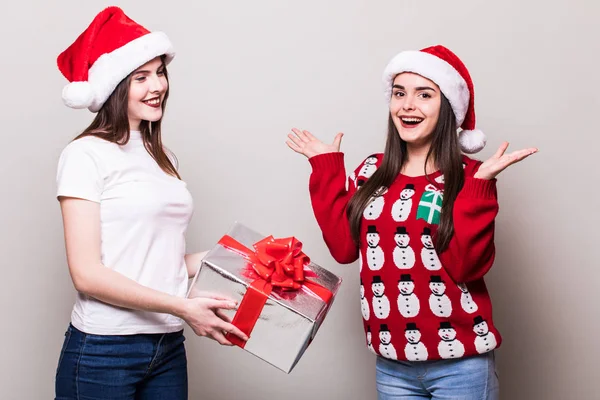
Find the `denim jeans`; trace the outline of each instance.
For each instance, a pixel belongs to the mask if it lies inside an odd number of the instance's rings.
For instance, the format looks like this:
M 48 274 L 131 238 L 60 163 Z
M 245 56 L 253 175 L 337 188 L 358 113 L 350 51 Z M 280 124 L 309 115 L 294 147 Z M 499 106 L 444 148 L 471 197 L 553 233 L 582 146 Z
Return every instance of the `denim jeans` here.
M 65 334 L 65 338 L 58 365 L 55 384 L 56 400 L 156 400 L 160 399 L 175 400 L 186 400 L 188 395 L 187 366 L 183 332 L 162 334 L 110 335 L 95 335 L 83 333 L 71 325 Z
M 493 351 L 485 354 L 453 360 L 436 360 L 419 362 L 393 361 L 378 356 L 376 366 L 376 377 L 378 396 L 378 400 L 403 399 L 467 400 L 499 400 L 499 384 L 495 369 L 495 360 Z

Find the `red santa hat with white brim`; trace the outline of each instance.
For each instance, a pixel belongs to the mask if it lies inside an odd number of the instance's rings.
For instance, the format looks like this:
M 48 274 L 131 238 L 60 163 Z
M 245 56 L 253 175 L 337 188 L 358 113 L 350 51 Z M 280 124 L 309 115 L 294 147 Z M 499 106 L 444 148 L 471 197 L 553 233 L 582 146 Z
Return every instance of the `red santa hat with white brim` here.
M 443 46 L 437 45 L 417 51 L 404 51 L 396 55 L 388 64 L 384 71 L 383 77 L 385 94 L 387 101 L 391 99 L 393 81 L 398 74 L 405 72 L 411 72 L 422 76 L 432 81 L 438 85 L 441 91 L 449 101 L 456 119 L 457 127 L 461 128 L 459 135 L 459 143 L 462 151 L 469 154 L 475 153 L 483 149 L 486 143 L 486 138 L 483 132 L 475 129 L 474 91 L 472 79 L 465 65 L 453 52 Z
M 78 109 L 87 108 L 93 112 L 98 112 L 119 83 L 137 68 L 159 56 L 165 56 L 165 63 L 169 63 L 176 56 L 172 45 L 166 34 L 161 32 L 151 32 L 127 17 L 119 7 L 108 7 L 99 13 L 85 31 L 64 51 L 57 58 L 58 69 L 71 82 L 65 86 L 62 93 L 62 98 L 67 106 Z

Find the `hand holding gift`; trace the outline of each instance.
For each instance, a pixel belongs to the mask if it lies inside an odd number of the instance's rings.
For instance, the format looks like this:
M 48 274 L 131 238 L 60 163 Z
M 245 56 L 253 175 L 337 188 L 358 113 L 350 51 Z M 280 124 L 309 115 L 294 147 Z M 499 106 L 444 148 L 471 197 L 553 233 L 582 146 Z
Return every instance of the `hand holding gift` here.
M 198 297 L 191 298 L 184 301 L 182 309 L 179 316 L 190 326 L 197 335 L 207 337 L 215 340 L 221 344 L 230 346 L 233 344 L 224 336 L 228 334 L 237 336 L 238 340 L 246 341 L 249 338 L 235 326 L 231 324 L 230 320 L 222 311 L 236 309 L 236 302 L 221 296 L 213 295 L 206 293 L 197 293 Z

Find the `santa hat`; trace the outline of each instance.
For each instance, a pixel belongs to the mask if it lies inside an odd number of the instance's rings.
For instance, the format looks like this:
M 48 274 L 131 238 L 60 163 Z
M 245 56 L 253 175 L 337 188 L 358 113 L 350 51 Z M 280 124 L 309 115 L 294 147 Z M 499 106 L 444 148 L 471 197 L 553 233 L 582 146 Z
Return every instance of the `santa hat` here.
M 93 112 L 97 112 L 112 93 L 118 84 L 132 72 L 139 67 L 158 56 L 165 56 L 165 63 L 169 63 L 176 56 L 172 45 L 166 34 L 159 32 L 151 32 L 127 17 L 119 7 L 108 7 L 99 13 L 85 31 L 64 51 L 57 58 L 58 69 L 71 82 L 63 88 L 62 96 L 66 105 L 73 108 L 87 108 Z
M 466 67 L 460 59 L 448 49 L 443 46 L 438 45 L 417 51 L 404 51 L 396 55 L 388 64 L 383 74 L 384 88 L 387 101 L 391 99 L 393 81 L 398 74 L 405 72 L 410 72 L 418 74 L 432 81 L 438 85 L 441 91 L 449 101 L 455 116 L 458 127 L 462 129 L 459 135 L 459 142 L 462 151 L 466 153 L 475 153 L 483 149 L 486 143 L 486 138 L 483 132 L 475 129 L 474 91 L 472 79 Z

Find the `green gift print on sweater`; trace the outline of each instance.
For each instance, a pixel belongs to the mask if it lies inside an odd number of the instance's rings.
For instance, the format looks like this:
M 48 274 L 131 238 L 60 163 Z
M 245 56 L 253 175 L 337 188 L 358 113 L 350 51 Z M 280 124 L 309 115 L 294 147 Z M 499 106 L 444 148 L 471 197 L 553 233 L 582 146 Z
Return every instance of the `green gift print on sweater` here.
M 431 184 L 429 184 L 425 187 L 425 191 L 422 195 L 417 208 L 417 219 L 422 219 L 426 221 L 430 224 L 439 224 L 442 205 L 443 197 L 443 191 Z

